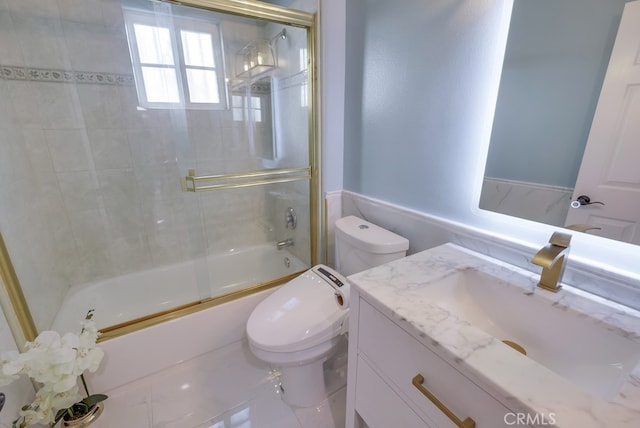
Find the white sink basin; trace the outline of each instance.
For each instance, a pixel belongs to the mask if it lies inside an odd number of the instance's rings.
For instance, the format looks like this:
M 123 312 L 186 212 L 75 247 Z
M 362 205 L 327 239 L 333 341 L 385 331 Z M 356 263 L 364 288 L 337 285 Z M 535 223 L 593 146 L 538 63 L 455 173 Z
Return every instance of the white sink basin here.
M 549 293 L 542 290 L 532 293 L 489 274 L 472 269 L 465 269 L 428 284 L 425 290 L 434 303 L 498 339 L 512 341 L 523 347 L 529 357 L 588 392 L 604 399 L 610 399 L 616 396 L 627 376 L 640 360 L 640 345 L 597 324 L 594 320 L 568 308 L 556 305 L 538 293 Z

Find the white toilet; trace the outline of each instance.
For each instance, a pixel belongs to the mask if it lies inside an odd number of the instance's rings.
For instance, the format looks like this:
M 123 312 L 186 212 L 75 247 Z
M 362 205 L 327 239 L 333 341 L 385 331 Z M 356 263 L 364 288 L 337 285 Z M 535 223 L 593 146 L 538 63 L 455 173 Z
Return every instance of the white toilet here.
M 284 285 L 257 305 L 247 321 L 247 334 L 250 347 L 255 356 L 279 369 L 284 400 L 290 405 L 302 407 L 314 406 L 327 398 L 324 381 L 323 362 L 334 354 L 348 327 L 349 284 L 343 275 L 324 265 L 317 265 Z M 350 216 L 336 220 L 336 254 L 338 270 L 345 275 L 350 275 L 405 256 L 410 243 L 407 239 L 354 216 Z

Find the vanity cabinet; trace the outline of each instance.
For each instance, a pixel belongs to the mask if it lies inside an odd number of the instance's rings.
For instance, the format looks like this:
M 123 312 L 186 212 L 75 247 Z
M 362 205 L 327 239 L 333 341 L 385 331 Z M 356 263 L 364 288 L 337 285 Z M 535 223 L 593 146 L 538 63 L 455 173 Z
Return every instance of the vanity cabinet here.
M 352 300 L 349 346 L 349 370 L 347 416 L 347 428 L 429 427 L 433 428 L 461 426 L 465 427 L 492 428 L 506 426 L 505 415 L 512 412 L 426 345 L 430 341 L 426 336 L 422 342 L 404 330 L 401 321 L 396 323 L 361 297 Z

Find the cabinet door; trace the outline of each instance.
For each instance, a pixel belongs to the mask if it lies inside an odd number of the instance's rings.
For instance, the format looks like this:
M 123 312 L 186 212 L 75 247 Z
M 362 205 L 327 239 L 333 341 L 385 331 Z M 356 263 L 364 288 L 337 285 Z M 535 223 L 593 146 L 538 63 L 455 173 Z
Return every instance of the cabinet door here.
M 472 419 L 475 423 L 476 428 L 494 428 L 506 426 L 504 419 L 509 410 L 450 364 L 430 350 L 388 318 L 361 298 L 359 310 L 359 334 L 358 341 L 359 353 L 364 354 L 385 381 L 392 385 L 399 395 L 406 400 L 422 419 L 433 421 L 437 427 L 455 427 L 450 417 L 421 391 L 422 387 L 434 396 L 456 417 L 461 420 Z M 417 375 L 421 375 L 424 379 L 419 387 L 412 382 Z
M 355 402 L 356 410 L 365 422 L 369 428 L 391 428 L 395 427 L 402 428 L 433 428 L 427 424 L 403 401 L 394 392 L 375 372 L 362 358 L 358 358 L 357 367 L 356 398 Z

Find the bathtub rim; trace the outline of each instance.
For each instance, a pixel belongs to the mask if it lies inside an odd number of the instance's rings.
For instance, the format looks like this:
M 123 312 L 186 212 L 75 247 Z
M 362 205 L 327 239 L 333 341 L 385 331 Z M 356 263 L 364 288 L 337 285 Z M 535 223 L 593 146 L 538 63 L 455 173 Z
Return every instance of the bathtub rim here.
M 276 279 L 260 283 L 235 291 L 221 295 L 212 297 L 145 316 L 130 320 L 126 322 L 100 329 L 100 335 L 97 342 L 100 343 L 163 323 L 186 316 L 249 296 L 281 285 L 293 279 L 305 271 L 306 269 L 298 271 Z
M 241 340 L 246 340 L 246 323 L 252 311 L 259 302 L 274 292 L 276 288 L 272 287 L 235 300 L 199 311 L 109 340 L 101 344 L 105 357 L 97 372 L 86 375 L 86 379 L 92 391 L 107 392 L 168 368 Z
M 180 261 L 167 265 L 153 267 L 146 270 L 130 272 L 117 277 L 104 279 L 91 283 L 77 285 L 71 288 L 65 297 L 62 305 L 52 324 L 48 329 L 60 332 L 73 331 L 78 327 L 77 320 L 84 317 L 85 312 L 78 308 L 79 304 L 86 308 L 93 308 L 97 313 L 108 312 L 113 309 L 121 315 L 113 317 L 103 315 L 96 321 L 99 332 L 104 333 L 98 340 L 99 342 L 139 330 L 132 325 L 140 323 L 140 328 L 144 328 L 227 302 L 242 298 L 254 292 L 278 286 L 312 267 L 288 250 L 277 251 L 273 245 L 263 243 L 218 253 L 212 253 L 200 258 Z M 117 299 L 101 299 L 105 285 L 111 290 L 111 283 L 117 287 L 115 294 L 111 293 L 111 297 L 121 295 L 126 297 L 126 291 L 129 287 L 144 288 L 144 294 L 153 293 L 154 297 L 150 296 L 151 305 L 144 308 L 132 309 L 122 302 L 122 297 Z M 204 262 L 208 273 L 209 283 L 206 285 L 210 293 L 200 295 L 192 290 L 187 296 L 181 291 L 176 294 L 175 282 L 187 278 L 192 287 L 198 287 L 196 283 L 197 279 L 193 274 L 197 264 Z M 237 266 L 254 265 L 262 266 L 257 270 L 250 270 L 248 278 L 245 270 L 239 271 Z M 216 275 L 219 269 L 223 270 L 231 268 L 232 271 L 245 272 L 240 275 Z M 283 257 L 290 260 L 290 265 L 282 266 Z M 172 278 L 167 282 L 163 281 L 166 276 Z M 217 278 L 219 282 L 211 282 L 213 278 Z M 265 272 L 265 262 L 269 266 Z M 160 293 L 159 301 L 156 291 Z M 133 297 L 134 301 L 141 296 Z

